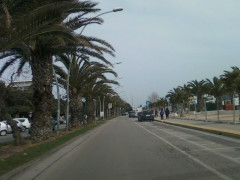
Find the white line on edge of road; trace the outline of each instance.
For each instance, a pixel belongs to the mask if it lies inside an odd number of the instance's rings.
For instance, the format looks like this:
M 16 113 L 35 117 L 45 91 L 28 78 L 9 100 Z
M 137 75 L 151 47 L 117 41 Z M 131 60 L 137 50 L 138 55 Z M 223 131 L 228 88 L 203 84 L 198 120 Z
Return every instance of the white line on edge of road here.
M 202 166 L 218 176 L 223 179 L 229 180 L 232 179 L 227 176 L 221 173 L 215 169 L 209 166 L 198 159 L 188 154 L 184 151 L 179 148 L 171 143 L 165 139 L 152 132 L 141 125 L 135 122 L 137 125 L 145 130 L 149 133 L 156 137 L 157 138 L 163 141 L 170 146 L 183 154 L 189 158 Z
M 219 152 L 217 152 L 213 149 L 211 149 L 205 146 L 203 146 L 199 144 L 188 140 L 182 137 L 176 135 L 165 130 L 155 127 L 154 128 L 166 133 L 173 136 L 185 141 L 189 143 L 197 146 L 201 148 L 206 150 L 207 151 L 212 152 L 212 153 L 222 157 L 238 164 L 240 164 L 240 162 L 236 160 L 236 159 L 229 156 L 227 156 Z

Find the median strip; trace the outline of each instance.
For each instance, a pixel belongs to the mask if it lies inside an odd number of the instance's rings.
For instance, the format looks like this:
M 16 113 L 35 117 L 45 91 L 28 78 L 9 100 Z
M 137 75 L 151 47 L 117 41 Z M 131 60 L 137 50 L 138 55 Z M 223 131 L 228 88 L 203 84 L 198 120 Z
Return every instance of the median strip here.
M 214 128 L 210 127 L 206 127 L 202 126 L 189 124 L 183 123 L 173 122 L 165 120 L 156 120 L 163 123 L 174 125 L 177 126 L 185 127 L 187 128 L 199 130 L 212 133 L 220 135 L 228 136 L 231 137 L 240 138 L 240 132 L 238 131 L 223 129 Z

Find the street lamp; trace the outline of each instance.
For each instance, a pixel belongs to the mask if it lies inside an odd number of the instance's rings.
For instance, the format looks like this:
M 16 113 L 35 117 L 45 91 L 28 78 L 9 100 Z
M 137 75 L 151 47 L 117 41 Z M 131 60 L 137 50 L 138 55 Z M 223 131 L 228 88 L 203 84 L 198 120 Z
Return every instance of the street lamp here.
M 93 19 L 103 15 L 106 14 L 114 12 L 115 13 L 116 12 L 123 11 L 123 8 L 117 7 L 119 8 L 114 8 L 113 10 L 109 11 L 107 11 L 98 15 L 94 17 L 89 19 L 89 21 L 93 20 Z M 88 24 L 86 24 L 81 31 L 80 34 L 81 35 Z
M 116 65 L 121 64 L 123 62 L 119 62 L 112 64 L 113 66 Z
M 70 61 L 69 68 L 68 67 L 67 83 L 67 91 L 66 89 L 67 93 L 67 111 L 66 115 L 67 113 L 66 122 L 66 131 L 68 131 L 69 121 L 69 84 L 70 70 L 72 62 L 73 61 Z M 108 11 L 107 11 L 98 15 L 94 17 L 89 19 L 90 22 L 93 19 L 103 15 L 106 14 L 114 12 L 118 12 L 123 10 L 124 9 L 119 7 L 117 8 L 112 9 L 114 10 Z M 87 24 L 85 25 L 84 26 L 82 30 L 81 30 L 80 34 L 81 36 L 84 30 L 88 24 Z M 100 101 L 100 98 L 99 99 Z

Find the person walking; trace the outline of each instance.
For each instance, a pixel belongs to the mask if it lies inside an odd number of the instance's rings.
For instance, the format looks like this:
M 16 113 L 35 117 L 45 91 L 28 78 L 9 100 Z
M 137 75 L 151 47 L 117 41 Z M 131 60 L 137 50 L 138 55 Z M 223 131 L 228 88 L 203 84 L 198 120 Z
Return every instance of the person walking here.
M 159 111 L 155 110 L 155 117 L 158 117 L 158 112 Z
M 161 120 L 163 120 L 164 112 L 163 108 L 161 108 L 160 112 Z
M 170 118 L 169 117 L 169 115 L 170 113 L 168 108 L 167 107 L 165 111 L 166 119 Z

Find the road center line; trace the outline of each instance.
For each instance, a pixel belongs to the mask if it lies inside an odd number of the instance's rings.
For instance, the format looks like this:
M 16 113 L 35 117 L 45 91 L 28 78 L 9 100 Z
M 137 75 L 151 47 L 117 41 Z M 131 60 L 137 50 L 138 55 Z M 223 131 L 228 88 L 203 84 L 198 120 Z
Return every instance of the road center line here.
M 200 165 L 207 169 L 219 177 L 226 180 L 229 180 L 232 179 L 227 176 L 221 173 L 215 169 L 209 166 L 203 162 L 196 158 L 188 154 L 187 153 L 176 146 L 174 145 L 170 142 L 154 133 L 147 129 L 141 125 L 135 122 L 137 125 L 145 130 L 149 133 L 153 135 L 154 136 L 167 144 L 173 148 L 180 152 L 186 156 L 190 159 L 194 161 Z

